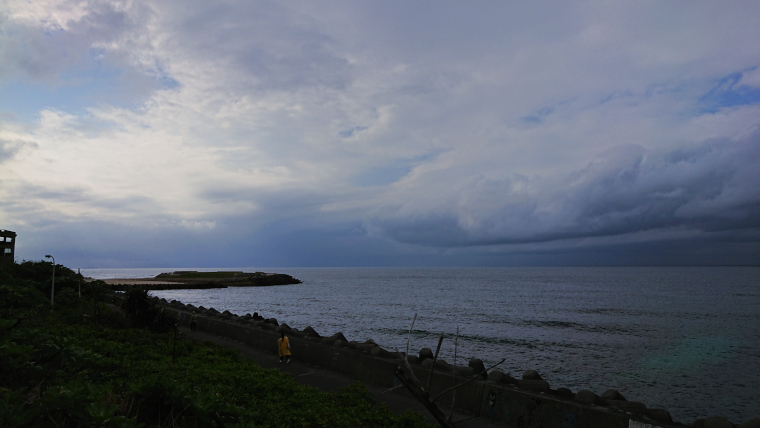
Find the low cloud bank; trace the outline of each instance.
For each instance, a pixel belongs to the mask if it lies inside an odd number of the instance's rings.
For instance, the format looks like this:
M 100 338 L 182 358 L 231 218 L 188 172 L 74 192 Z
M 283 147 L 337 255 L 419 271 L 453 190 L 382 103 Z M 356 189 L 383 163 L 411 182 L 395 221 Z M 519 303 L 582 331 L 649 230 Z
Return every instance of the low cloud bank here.
M 530 177 L 514 174 L 499 178 L 476 176 L 450 188 L 445 194 L 430 194 L 410 180 L 402 192 L 404 203 L 379 209 L 367 221 L 367 229 L 396 241 L 427 246 L 448 247 L 517 244 L 584 238 L 592 238 L 651 232 L 649 239 L 685 237 L 697 234 L 746 232 L 756 236 L 760 225 L 760 134 L 756 132 L 740 140 L 711 140 L 666 151 L 647 150 L 637 146 L 622 146 L 607 151 L 583 168 L 564 175 Z M 446 182 L 445 171 L 438 178 Z

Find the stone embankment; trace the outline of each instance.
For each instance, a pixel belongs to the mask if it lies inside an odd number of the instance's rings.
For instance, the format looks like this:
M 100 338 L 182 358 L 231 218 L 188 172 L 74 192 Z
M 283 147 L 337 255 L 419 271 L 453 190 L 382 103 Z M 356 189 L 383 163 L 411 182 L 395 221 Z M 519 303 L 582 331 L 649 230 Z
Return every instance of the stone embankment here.
M 198 329 L 245 343 L 251 346 L 275 352 L 273 344 L 281 332 L 289 336 L 297 359 L 312 365 L 345 374 L 365 383 L 391 388 L 403 388 L 394 374 L 405 358 L 417 379 L 427 387 L 431 397 L 437 397 L 437 403 L 451 405 L 458 410 L 477 416 L 486 416 L 516 427 L 620 428 L 673 427 L 685 425 L 674 421 L 666 409 L 649 408 L 641 402 L 629 401 L 618 391 L 608 390 L 600 395 L 586 390 L 575 392 L 565 388 L 554 389 L 536 371 L 527 370 L 518 378 L 497 369 L 487 371 L 480 359 L 471 359 L 467 366 L 456 366 L 435 358 L 431 349 L 423 348 L 417 356 L 385 350 L 370 340 L 362 342 L 348 340 L 341 332 L 324 338 L 310 326 L 300 331 L 272 318 L 264 318 L 256 313 L 239 316 L 226 311 L 220 312 L 212 308 L 197 307 L 162 299 L 168 310 L 176 314 L 181 323 L 188 323 L 193 310 L 199 315 L 197 322 Z M 692 422 L 689 426 L 701 428 L 760 428 L 760 417 L 736 426 L 720 415 Z

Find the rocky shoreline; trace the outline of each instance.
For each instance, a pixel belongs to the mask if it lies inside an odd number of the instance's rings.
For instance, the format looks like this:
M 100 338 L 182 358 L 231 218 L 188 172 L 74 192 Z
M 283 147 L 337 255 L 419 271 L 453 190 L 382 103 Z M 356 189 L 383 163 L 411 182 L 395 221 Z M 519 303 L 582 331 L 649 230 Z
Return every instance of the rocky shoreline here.
M 564 417 L 612 420 L 621 413 L 628 419 L 628 426 L 670 427 L 687 426 L 702 428 L 760 428 L 760 417 L 737 425 L 722 416 L 713 416 L 695 421 L 687 425 L 673 421 L 668 411 L 664 409 L 649 409 L 644 403 L 626 400 L 620 392 L 611 389 L 600 394 L 585 390 L 574 392 L 566 388 L 552 388 L 535 370 L 526 370 L 518 379 L 498 369 L 486 370 L 481 360 L 475 358 L 470 360 L 467 366 L 452 365 L 436 357 L 430 348 L 422 348 L 417 355 L 387 351 L 371 340 L 361 342 L 349 340 L 340 332 L 327 337 L 321 335 L 310 327 L 299 330 L 279 322 L 274 318 L 266 318 L 257 313 L 240 316 L 227 311 L 220 312 L 213 308 L 197 307 L 174 300 L 169 302 L 161 298 L 162 303 L 176 311 L 180 319 L 188 318 L 190 313 L 195 312 L 208 321 L 205 325 L 211 331 L 224 336 L 256 342 L 253 336 L 260 334 L 274 334 L 285 333 L 294 340 L 309 342 L 311 363 L 341 372 L 348 370 L 357 365 L 362 366 L 350 374 L 361 380 L 383 385 L 394 385 L 393 370 L 384 369 L 382 374 L 377 374 L 377 367 L 386 367 L 388 360 L 392 366 L 405 359 L 420 377 L 431 377 L 434 370 L 459 378 L 474 377 L 473 397 L 477 394 L 481 399 L 465 405 L 460 409 L 475 414 L 484 410 L 492 413 L 495 419 L 509 422 L 512 415 L 521 413 L 521 417 L 542 419 L 558 417 L 559 413 L 565 412 Z M 357 354 L 339 365 L 334 364 L 338 349 Z M 482 392 L 488 387 L 494 393 L 493 398 L 482 399 Z M 357 355 L 365 355 L 373 360 L 366 362 Z M 589 413 L 588 408 L 602 411 Z M 577 421 L 576 427 L 587 426 Z M 494 410 L 507 411 L 500 414 Z M 323 359 L 319 356 L 326 353 Z

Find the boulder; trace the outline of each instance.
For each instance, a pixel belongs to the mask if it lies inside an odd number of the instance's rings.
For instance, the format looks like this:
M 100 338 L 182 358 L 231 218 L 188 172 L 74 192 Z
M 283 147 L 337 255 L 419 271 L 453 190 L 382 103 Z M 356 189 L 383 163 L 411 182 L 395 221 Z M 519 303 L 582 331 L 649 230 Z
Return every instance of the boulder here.
M 704 428 L 733 428 L 733 424 L 727 419 L 723 417 L 719 416 L 712 416 L 704 419 Z
M 275 318 L 270 318 L 265 320 L 265 323 L 270 324 L 275 326 L 279 326 L 279 324 Z
M 574 399 L 575 395 L 570 389 L 566 388 L 559 388 L 556 390 L 549 391 L 554 395 L 563 398 L 570 399 Z
M 617 390 L 610 389 L 606 391 L 601 395 L 601 398 L 608 400 L 627 401 Z
M 331 345 L 337 340 L 341 340 L 345 342 L 349 342 L 341 332 L 338 332 L 329 337 L 324 338 L 322 339 L 322 343 L 326 344 Z
M 396 351 L 389 351 L 383 350 L 384 352 L 380 353 L 384 356 L 386 356 L 386 355 L 390 358 L 397 360 L 403 360 L 406 356 L 404 352 Z
M 225 310 L 221 313 L 223 314 L 231 316 L 233 315 L 229 310 Z
M 333 342 L 332 346 L 337 347 L 343 347 L 347 346 L 347 342 L 346 342 L 342 340 L 335 340 L 337 341 Z
M 389 351 L 381 347 L 378 347 L 379 351 L 379 356 L 383 358 L 387 358 L 397 360 L 404 355 L 400 353 L 395 351 Z
M 434 362 L 432 359 L 427 358 L 421 361 L 421 365 L 426 368 L 433 366 L 437 369 L 447 371 L 452 371 L 452 366 L 444 360 L 440 359 Z
M 468 367 L 456 365 L 457 366 L 453 366 L 454 373 L 459 376 L 466 377 L 471 377 L 475 375 L 475 371 L 472 367 Z
M 575 396 L 574 400 L 588 404 L 597 404 L 601 402 L 601 397 L 590 391 L 586 390 L 580 390 Z
M 495 369 L 488 373 L 487 378 L 488 382 L 500 383 L 502 378 L 505 374 L 502 370 L 498 369 Z
M 411 355 L 409 355 L 405 357 L 410 364 L 420 364 L 420 360 L 418 356 Z
M 281 333 L 285 333 L 287 335 L 292 335 L 298 337 L 299 335 L 291 329 L 285 324 L 281 324 L 283 325 L 277 326 L 274 328 L 275 332 L 279 334 Z
M 473 374 L 480 373 L 482 373 L 482 377 L 485 379 L 489 378 L 482 360 L 476 358 L 472 358 L 468 363 L 468 366 L 473 369 Z
M 424 361 L 426 359 L 430 359 L 431 361 L 434 357 L 434 354 L 430 348 L 422 348 L 419 353 L 419 357 L 420 361 Z
M 619 400 L 606 400 L 608 406 L 622 411 L 639 414 L 647 415 L 647 410 L 646 406 L 642 403 L 633 401 Z
M 519 381 L 519 388 L 536 392 L 540 392 L 549 393 L 550 391 L 550 387 L 548 382 L 543 380 L 524 380 Z
M 496 369 L 491 371 L 488 375 L 487 379 L 491 382 L 509 384 L 516 385 L 520 382 L 518 380 L 512 377 L 507 373 L 505 373 L 498 369 Z
M 373 343 L 361 343 L 356 346 L 356 349 L 362 352 L 368 353 L 372 351 L 373 348 L 377 347 L 377 345 Z
M 449 371 L 453 370 L 452 369 L 452 365 L 445 361 L 446 360 L 439 359 L 435 361 L 435 368 L 442 370 Z
M 267 330 L 274 330 L 278 327 L 274 324 L 265 322 L 260 322 L 260 327 Z
M 303 331 L 306 336 L 311 337 L 318 338 L 322 337 L 310 326 L 307 326 Z
M 648 409 L 646 413 L 647 417 L 653 420 L 660 422 L 671 423 L 673 422 L 672 418 L 670 414 L 667 410 L 663 409 Z
M 738 424 L 738 428 L 760 428 L 760 418 L 755 418 L 750 420 L 739 425 Z
M 543 380 L 543 379 L 537 371 L 533 370 L 526 370 L 523 374 L 522 379 L 525 380 Z
M 379 346 L 375 346 L 370 350 L 370 354 L 374 356 L 382 356 L 384 350 Z

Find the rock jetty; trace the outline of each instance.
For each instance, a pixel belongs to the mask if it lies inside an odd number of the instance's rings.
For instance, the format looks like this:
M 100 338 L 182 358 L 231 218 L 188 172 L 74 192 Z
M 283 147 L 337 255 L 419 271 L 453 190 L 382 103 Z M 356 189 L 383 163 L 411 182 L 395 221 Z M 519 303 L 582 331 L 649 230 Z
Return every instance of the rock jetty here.
M 136 279 L 132 282 L 125 280 L 121 281 L 117 284 L 111 284 L 111 288 L 115 291 L 123 291 L 132 286 L 138 285 L 151 290 L 198 289 L 237 287 L 255 287 L 299 284 L 303 281 L 286 274 L 258 272 L 226 271 L 207 272 L 189 271 L 177 271 L 169 273 L 162 273 L 150 279 Z

